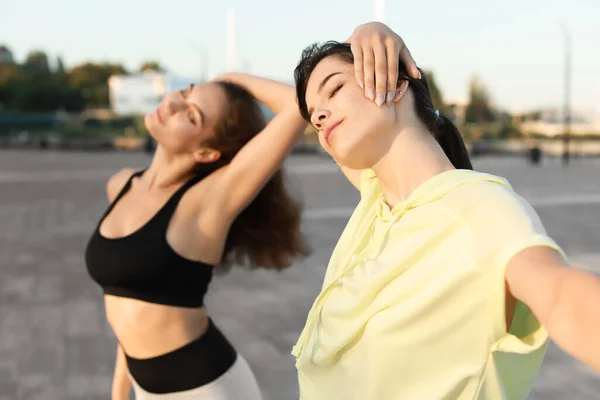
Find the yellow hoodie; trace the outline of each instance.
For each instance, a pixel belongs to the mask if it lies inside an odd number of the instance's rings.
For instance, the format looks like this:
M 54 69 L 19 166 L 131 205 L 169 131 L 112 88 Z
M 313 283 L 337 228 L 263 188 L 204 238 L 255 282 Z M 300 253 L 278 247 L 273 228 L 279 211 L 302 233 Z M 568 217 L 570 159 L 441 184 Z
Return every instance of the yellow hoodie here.
M 407 200 L 390 209 L 385 203 L 378 180 L 372 170 L 364 170 L 361 179 L 361 200 L 348 223 L 331 257 L 321 291 L 309 313 L 305 327 L 292 353 L 296 358 L 301 400 L 516 400 L 526 398 L 541 364 L 549 336 L 526 305 L 518 301 L 510 332 L 505 327 L 505 267 L 512 256 L 529 246 L 548 246 L 562 252 L 556 243 L 548 237 L 533 208 L 517 195 L 503 178 L 467 170 L 453 170 L 432 177 L 417 188 Z

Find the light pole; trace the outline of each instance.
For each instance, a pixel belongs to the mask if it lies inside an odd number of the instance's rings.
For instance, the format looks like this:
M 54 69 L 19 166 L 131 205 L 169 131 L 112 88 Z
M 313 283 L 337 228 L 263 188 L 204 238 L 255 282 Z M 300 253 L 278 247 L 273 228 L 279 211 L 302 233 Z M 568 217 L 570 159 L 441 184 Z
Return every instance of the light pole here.
M 227 67 L 227 71 L 232 71 L 236 69 L 236 37 L 235 24 L 236 26 L 235 10 L 234 6 L 228 6 L 226 14 L 226 33 Z
M 571 98 L 571 36 L 566 26 L 563 24 L 563 31 L 565 42 L 565 53 L 564 76 L 564 126 L 563 149 L 563 164 L 566 165 L 569 163 L 570 155 L 570 149 L 569 149 L 571 129 L 571 104 L 570 106 Z

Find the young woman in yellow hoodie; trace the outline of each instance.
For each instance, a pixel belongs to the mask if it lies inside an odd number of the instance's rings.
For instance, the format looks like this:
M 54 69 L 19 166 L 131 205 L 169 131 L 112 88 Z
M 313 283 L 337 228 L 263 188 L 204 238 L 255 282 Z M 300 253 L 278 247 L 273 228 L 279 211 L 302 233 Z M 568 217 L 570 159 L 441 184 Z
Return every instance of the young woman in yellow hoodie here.
M 397 58 L 399 51 L 408 54 L 400 38 L 383 25 L 371 26 L 374 46 L 354 46 L 333 42 L 307 47 L 295 72 L 297 95 L 301 113 L 318 131 L 321 146 L 336 160 L 362 197 L 332 255 L 321 292 L 310 311 L 304 330 L 292 352 L 297 358 L 301 399 L 310 400 L 459 400 L 525 399 L 538 372 L 549 338 L 577 358 L 600 371 L 600 280 L 591 274 L 569 268 L 565 255 L 548 235 L 533 208 L 502 178 L 473 171 L 464 143 L 452 122 L 434 110 L 426 80 L 416 78 Z M 382 83 L 374 80 L 374 73 L 352 67 L 357 56 L 367 64 L 388 65 L 387 74 L 378 69 L 378 76 L 392 76 Z

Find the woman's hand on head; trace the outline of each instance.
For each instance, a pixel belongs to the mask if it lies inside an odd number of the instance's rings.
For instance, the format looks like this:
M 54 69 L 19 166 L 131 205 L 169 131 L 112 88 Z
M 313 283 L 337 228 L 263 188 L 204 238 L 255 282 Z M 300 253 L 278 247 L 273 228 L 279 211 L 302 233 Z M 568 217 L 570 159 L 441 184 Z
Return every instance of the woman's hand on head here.
M 358 26 L 347 41 L 351 46 L 352 52 L 354 57 L 355 75 L 358 85 L 365 90 L 365 95 L 379 105 L 386 102 L 390 105 L 397 95 L 396 91 L 398 78 L 398 61 L 403 62 L 412 78 L 421 79 L 421 74 L 402 38 L 384 24 L 377 22 L 372 22 Z

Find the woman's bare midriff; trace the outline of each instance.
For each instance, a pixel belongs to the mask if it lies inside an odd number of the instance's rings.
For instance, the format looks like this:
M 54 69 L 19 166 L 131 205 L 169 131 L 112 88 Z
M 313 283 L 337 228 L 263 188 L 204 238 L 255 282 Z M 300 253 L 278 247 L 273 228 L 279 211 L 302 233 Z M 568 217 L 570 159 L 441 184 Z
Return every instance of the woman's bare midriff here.
M 105 303 L 107 319 L 125 353 L 133 358 L 142 359 L 151 358 L 171 352 L 199 338 L 206 332 L 208 325 L 208 317 L 204 307 L 196 308 L 179 307 L 149 303 L 141 300 L 105 295 Z

